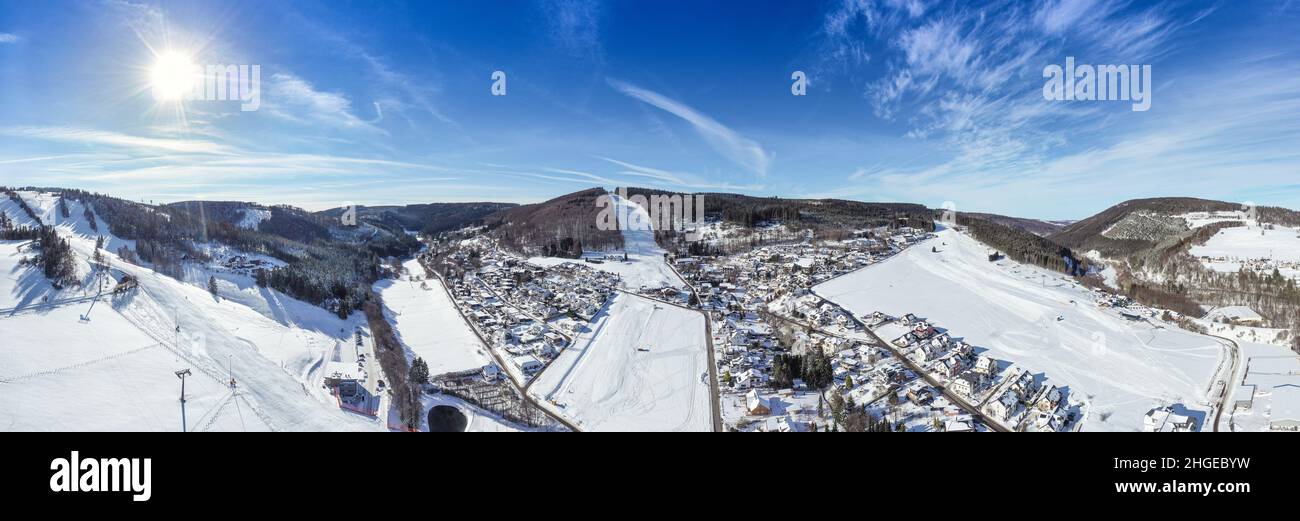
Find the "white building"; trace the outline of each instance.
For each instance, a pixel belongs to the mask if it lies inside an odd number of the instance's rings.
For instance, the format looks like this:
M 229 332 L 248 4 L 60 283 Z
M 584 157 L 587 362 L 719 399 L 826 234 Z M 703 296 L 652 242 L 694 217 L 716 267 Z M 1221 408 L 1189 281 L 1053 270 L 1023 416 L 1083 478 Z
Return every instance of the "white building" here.
M 1150 410 L 1144 418 L 1144 432 L 1193 432 L 1197 430 L 1196 421 L 1188 416 L 1177 414 L 1170 405 Z

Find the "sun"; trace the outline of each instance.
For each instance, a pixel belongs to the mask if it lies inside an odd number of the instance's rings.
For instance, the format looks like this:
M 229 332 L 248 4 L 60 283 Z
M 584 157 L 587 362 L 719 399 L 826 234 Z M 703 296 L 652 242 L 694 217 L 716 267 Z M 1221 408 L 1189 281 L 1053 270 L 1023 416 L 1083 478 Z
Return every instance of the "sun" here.
M 178 51 L 167 51 L 157 56 L 156 61 L 150 72 L 151 87 L 154 98 L 159 101 L 180 101 L 193 90 L 199 77 L 198 72 L 190 56 L 186 53 Z

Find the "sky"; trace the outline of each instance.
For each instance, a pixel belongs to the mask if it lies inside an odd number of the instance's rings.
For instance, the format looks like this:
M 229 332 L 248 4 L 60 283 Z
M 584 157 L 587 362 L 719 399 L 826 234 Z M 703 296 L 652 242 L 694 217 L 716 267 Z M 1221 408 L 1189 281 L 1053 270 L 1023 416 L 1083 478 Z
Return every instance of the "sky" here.
M 1183 1 L 1063 0 L 1004 2 L 909 0 L 752 1 L 738 2 L 596 0 L 371 2 L 62 0 L 36 2 L 0 0 L 0 185 L 80 188 L 141 201 L 238 200 L 321 209 L 341 206 L 479 201 L 534 202 L 591 187 L 641 186 L 683 191 L 900 202 L 1047 219 L 1080 219 L 1132 197 L 1191 196 L 1300 209 L 1300 1 Z M 1078 64 L 1151 66 L 1150 110 L 1135 111 L 1131 102 L 1045 99 L 1045 67 L 1066 65 L 1067 56 Z M 257 110 L 223 99 L 160 99 L 155 95 L 177 63 L 258 66 L 260 74 Z M 793 93 L 795 71 L 807 79 L 802 96 Z M 494 95 L 495 72 L 504 72 L 504 95 Z

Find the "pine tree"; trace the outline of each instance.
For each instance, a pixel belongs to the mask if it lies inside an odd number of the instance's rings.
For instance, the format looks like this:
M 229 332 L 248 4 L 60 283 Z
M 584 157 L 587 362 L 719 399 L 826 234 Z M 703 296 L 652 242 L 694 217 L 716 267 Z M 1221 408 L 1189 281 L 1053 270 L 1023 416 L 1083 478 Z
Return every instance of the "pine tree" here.
M 214 275 L 210 277 L 208 284 L 208 289 L 210 293 L 214 296 L 218 296 L 218 287 L 217 282 Z
M 418 357 L 412 362 L 409 372 L 409 380 L 414 383 L 419 384 L 427 384 L 429 380 L 428 366 L 422 358 Z

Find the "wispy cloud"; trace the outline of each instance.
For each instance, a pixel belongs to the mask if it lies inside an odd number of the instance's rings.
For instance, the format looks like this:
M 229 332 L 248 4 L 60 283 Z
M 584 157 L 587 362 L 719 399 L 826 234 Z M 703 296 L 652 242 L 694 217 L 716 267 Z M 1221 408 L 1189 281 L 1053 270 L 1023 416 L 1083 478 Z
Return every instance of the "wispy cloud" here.
M 157 138 L 133 135 L 116 132 L 68 127 L 28 127 L 0 128 L 0 134 L 14 137 L 88 144 L 93 144 L 141 149 L 152 149 L 175 152 L 215 154 L 222 154 L 231 152 L 225 146 L 211 141 Z
M 608 83 L 619 92 L 672 114 L 690 123 L 699 134 L 718 152 L 736 164 L 761 177 L 766 177 L 772 156 L 757 142 L 743 136 L 712 118 L 682 103 L 652 91 L 614 79 L 607 79 Z
M 23 39 L 16 34 L 0 32 L 0 44 L 15 43 L 19 42 Z
M 286 119 L 300 123 L 325 125 L 332 128 L 359 129 L 375 132 L 387 133 L 373 124 L 383 119 L 378 104 L 374 104 L 377 114 L 375 120 L 364 120 L 353 114 L 351 101 L 342 93 L 320 91 L 304 79 L 289 73 L 276 73 L 271 76 L 267 91 L 266 101 L 268 113 Z

